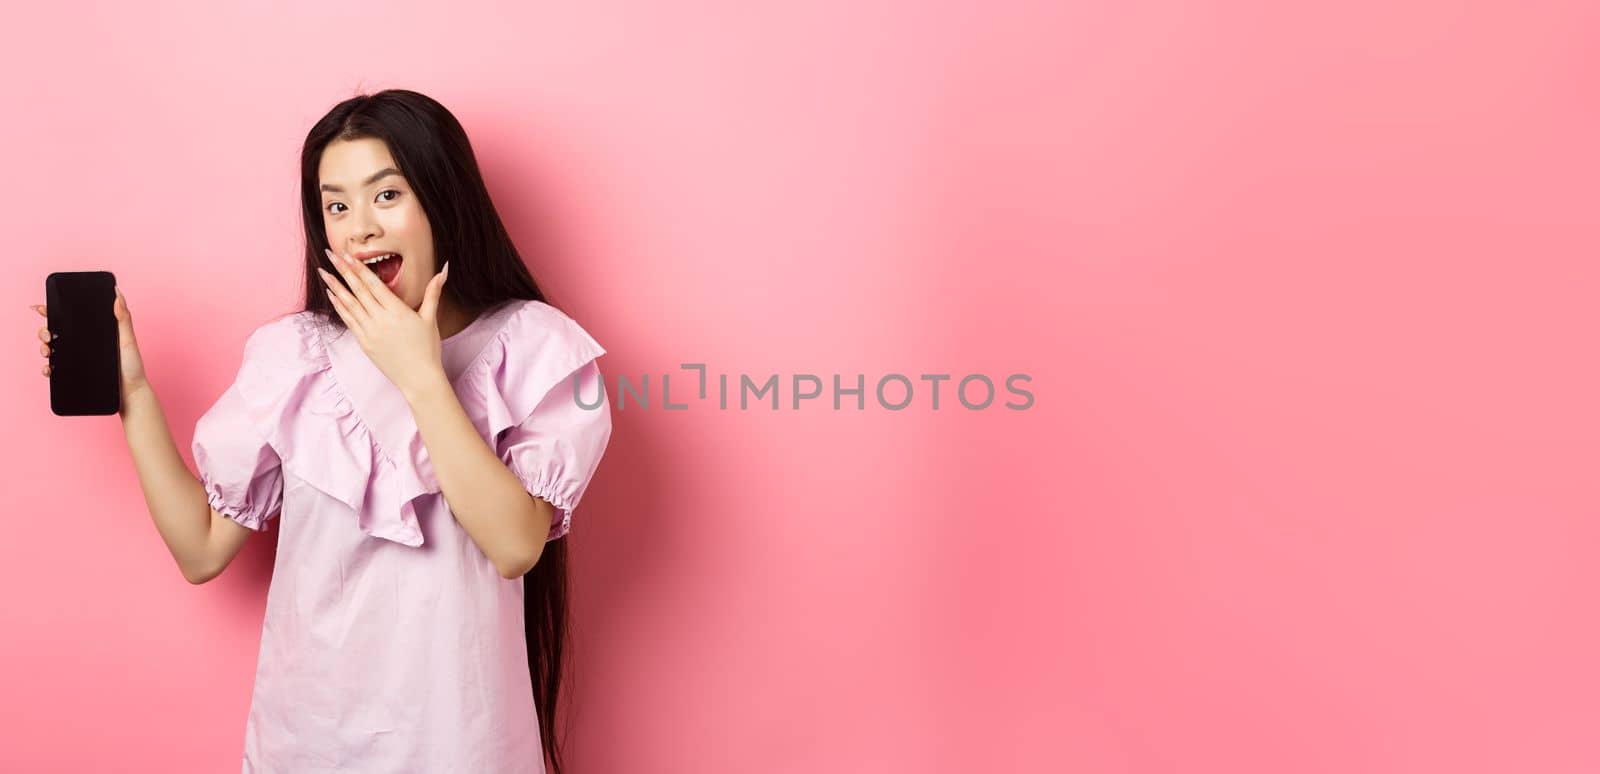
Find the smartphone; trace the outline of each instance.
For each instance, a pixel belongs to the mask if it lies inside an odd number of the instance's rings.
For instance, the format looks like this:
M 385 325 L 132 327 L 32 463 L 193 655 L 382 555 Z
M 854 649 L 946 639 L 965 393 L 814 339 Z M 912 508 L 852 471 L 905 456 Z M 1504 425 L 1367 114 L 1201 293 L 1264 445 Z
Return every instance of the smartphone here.
M 57 272 L 48 275 L 45 284 L 47 328 L 55 337 L 49 357 L 51 406 L 54 413 L 61 416 L 111 415 L 119 413 L 122 401 L 120 351 L 114 308 L 116 283 L 113 273 L 105 271 Z

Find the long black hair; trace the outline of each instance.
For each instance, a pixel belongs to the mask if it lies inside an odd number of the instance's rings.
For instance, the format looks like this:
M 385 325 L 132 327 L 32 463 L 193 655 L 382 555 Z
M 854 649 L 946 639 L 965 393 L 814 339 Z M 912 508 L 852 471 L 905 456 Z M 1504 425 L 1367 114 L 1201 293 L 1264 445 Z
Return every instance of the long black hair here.
M 343 325 L 315 272 L 319 267 L 339 276 L 324 254 L 327 243 L 322 214 L 318 172 L 324 148 L 333 141 L 373 138 L 383 141 L 423 208 L 431 230 L 435 256 L 448 256 L 451 274 L 442 292 L 471 318 L 504 301 L 521 298 L 549 302 L 528 271 L 492 203 L 463 126 L 441 103 L 414 91 L 393 89 L 351 98 L 337 104 L 308 131 L 301 155 L 301 194 L 306 243 L 306 309 L 333 326 Z M 524 577 L 525 632 L 529 667 L 542 744 L 554 774 L 562 774 L 560 747 L 554 729 L 567 627 L 567 539 L 548 541 L 534 567 Z

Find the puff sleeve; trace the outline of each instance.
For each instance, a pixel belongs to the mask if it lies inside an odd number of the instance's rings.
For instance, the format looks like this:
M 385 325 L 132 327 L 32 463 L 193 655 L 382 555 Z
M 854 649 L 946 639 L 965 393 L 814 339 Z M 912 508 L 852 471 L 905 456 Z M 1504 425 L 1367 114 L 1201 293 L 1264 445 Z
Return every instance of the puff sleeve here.
M 254 331 L 245 344 L 243 360 L 232 384 L 197 421 L 192 446 L 193 457 L 210 506 L 219 513 L 251 529 L 261 531 L 282 509 L 283 479 L 280 457 L 268 442 L 271 423 L 278 419 L 277 401 L 262 399 L 282 376 L 284 347 L 289 343 L 282 324 L 270 324 Z
M 483 359 L 483 405 L 493 449 L 529 493 L 549 502 L 555 509 L 547 540 L 558 539 L 569 532 L 572 516 L 597 469 L 612 432 L 612 420 L 597 359 L 606 350 L 572 319 L 545 303 L 529 301 L 511 318 Z
M 503 432 L 496 446 L 499 456 L 522 482 L 529 493 L 547 501 L 556 509 L 547 540 L 559 539 L 570 531 L 571 518 L 598 466 L 610 438 L 612 426 L 609 406 L 602 393 L 602 376 L 595 360 L 589 360 L 550 390 L 526 419 Z M 579 403 L 580 399 L 595 406 L 586 408 Z

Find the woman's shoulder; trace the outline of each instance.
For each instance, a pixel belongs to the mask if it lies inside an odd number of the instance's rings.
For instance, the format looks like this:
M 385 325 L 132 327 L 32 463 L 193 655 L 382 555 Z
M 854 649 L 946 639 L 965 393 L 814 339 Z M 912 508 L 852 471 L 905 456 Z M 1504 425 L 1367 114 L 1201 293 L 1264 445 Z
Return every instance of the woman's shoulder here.
M 521 423 L 561 381 L 605 353 L 605 348 L 569 314 L 543 301 L 518 299 L 496 311 L 503 315 L 492 338 L 475 360 L 467 389 L 459 394 L 469 415 L 482 420 L 492 438 L 507 427 Z
M 292 370 L 310 370 L 325 362 L 327 357 L 319 331 L 324 322 L 313 312 L 304 310 L 282 314 L 256 326 L 248 336 L 244 346 L 244 360 L 248 363 Z
M 564 311 L 544 301 L 532 299 L 515 299 L 509 303 L 514 307 L 514 316 L 518 316 L 547 326 L 554 325 L 576 324 L 574 319 Z
M 604 354 L 605 350 L 593 336 L 568 313 L 544 301 L 529 299 L 516 299 L 509 303 L 487 354 L 493 355 L 497 347 L 507 359 L 529 357 L 559 360 L 576 360 L 581 363 Z

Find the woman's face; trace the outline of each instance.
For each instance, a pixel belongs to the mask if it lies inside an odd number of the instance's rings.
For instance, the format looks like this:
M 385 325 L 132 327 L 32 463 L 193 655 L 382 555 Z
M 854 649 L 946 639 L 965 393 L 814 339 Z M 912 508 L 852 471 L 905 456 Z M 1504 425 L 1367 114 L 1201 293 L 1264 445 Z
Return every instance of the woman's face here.
M 414 310 L 419 309 L 425 287 L 436 272 L 431 229 L 419 200 L 394 162 L 384 141 L 372 138 L 331 141 L 322 152 L 318 172 L 323 221 L 328 243 L 337 252 L 348 254 L 360 261 L 377 254 L 396 253 L 400 257 L 367 266 L 383 278 L 393 292 Z

